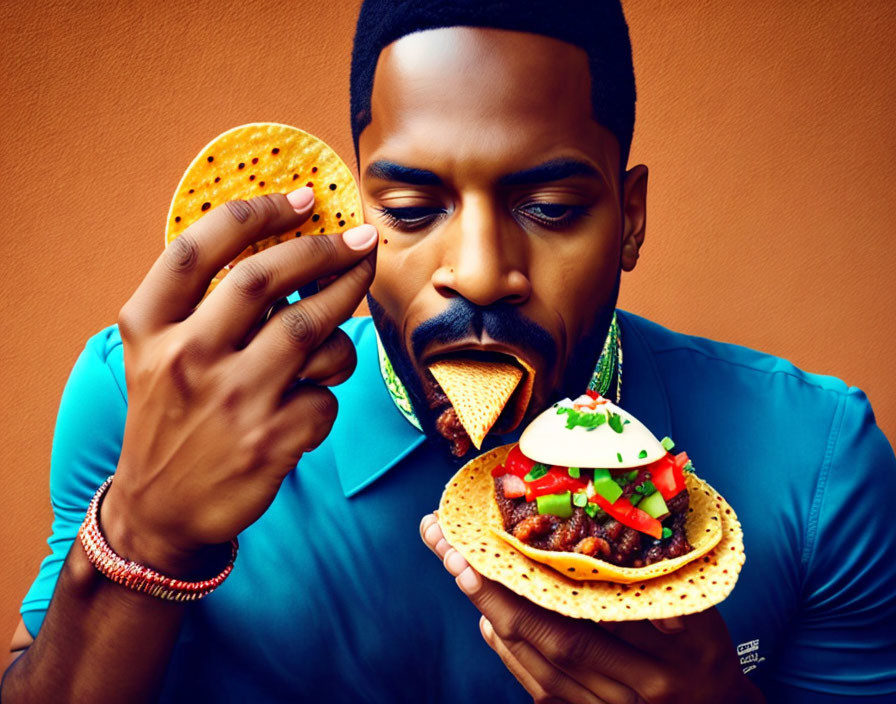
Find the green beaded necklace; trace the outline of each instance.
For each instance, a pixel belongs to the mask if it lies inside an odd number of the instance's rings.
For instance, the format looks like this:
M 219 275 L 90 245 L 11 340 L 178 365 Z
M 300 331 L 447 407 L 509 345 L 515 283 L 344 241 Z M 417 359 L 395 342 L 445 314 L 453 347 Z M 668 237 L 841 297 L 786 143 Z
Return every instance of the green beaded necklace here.
M 621 402 L 622 372 L 622 354 L 621 335 L 615 311 L 614 312 L 607 335 L 587 389 L 598 392 L 602 396 L 606 396 L 613 384 L 614 377 L 616 381 L 616 404 Z M 376 338 L 381 374 L 394 404 L 402 414 L 413 426 L 422 431 L 422 427 L 413 410 L 407 390 L 395 372 L 377 332 Z

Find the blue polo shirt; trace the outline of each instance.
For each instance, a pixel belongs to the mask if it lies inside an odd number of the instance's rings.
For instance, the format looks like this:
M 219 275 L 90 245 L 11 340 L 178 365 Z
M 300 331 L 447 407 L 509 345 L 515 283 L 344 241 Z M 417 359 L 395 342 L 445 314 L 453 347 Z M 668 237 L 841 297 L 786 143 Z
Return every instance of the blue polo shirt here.
M 369 318 L 356 318 L 342 326 L 358 348 L 358 368 L 350 381 L 335 389 L 341 408 L 329 439 L 299 461 L 265 514 L 240 535 L 241 549 L 232 575 L 215 593 L 189 607 L 166 677 L 163 701 L 487 702 L 491 704 L 532 701 L 478 634 L 478 613 L 418 537 L 419 520 L 435 507 L 456 463 L 405 420 L 392 403 L 379 372 L 373 324 Z M 623 405 L 660 437 L 668 435 L 694 459 L 698 472 L 726 497 L 742 520 L 747 560 L 736 588 L 720 608 L 743 668 L 774 702 L 831 702 L 862 694 L 870 701 L 896 700 L 896 531 L 892 514 L 896 495 L 896 461 L 863 393 L 832 378 L 804 373 L 783 360 L 742 348 L 675 333 L 634 315 L 620 312 L 624 353 Z M 48 555 L 20 609 L 29 632 L 37 635 L 61 567 L 96 487 L 115 470 L 123 437 L 127 400 L 120 335 L 113 325 L 90 339 L 74 368 L 62 398 L 52 452 L 51 497 L 55 516 Z M 517 439 L 509 436 L 490 440 L 489 446 Z

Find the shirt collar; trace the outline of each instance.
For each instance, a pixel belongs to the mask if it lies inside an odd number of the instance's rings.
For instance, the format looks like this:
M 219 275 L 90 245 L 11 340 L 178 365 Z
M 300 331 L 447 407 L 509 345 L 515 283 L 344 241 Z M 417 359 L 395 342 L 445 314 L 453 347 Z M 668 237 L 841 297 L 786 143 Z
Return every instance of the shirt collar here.
M 425 435 L 409 423 L 401 414 L 389 394 L 379 367 L 375 329 L 371 319 L 358 320 L 357 334 L 350 334 L 357 349 L 357 367 L 350 381 L 333 389 L 340 403 L 338 415 L 329 439 L 334 455 L 336 469 L 344 495 L 349 498 L 374 482 L 425 441 Z
M 380 369 L 375 329 L 370 318 L 359 321 L 357 335 L 352 335 L 357 351 L 357 367 L 351 379 L 334 390 L 340 401 L 340 412 L 329 439 L 342 489 L 346 497 L 353 496 L 376 481 L 425 442 L 425 435 L 411 424 L 401 413 L 390 395 Z M 637 417 L 658 437 L 673 434 L 669 403 L 662 380 L 643 330 L 642 318 L 620 310 L 617 315 L 620 323 L 624 359 L 622 397 L 620 405 Z M 493 440 L 497 444 L 516 441 L 518 432 Z M 491 438 L 487 438 L 486 445 L 492 446 Z

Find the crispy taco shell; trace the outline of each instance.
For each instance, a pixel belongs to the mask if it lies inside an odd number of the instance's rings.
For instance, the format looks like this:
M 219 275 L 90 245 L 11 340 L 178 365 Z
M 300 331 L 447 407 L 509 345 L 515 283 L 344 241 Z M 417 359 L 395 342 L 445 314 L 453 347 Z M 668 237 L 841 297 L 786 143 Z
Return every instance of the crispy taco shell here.
M 505 532 L 495 497 L 491 470 L 503 462 L 512 445 L 505 445 L 483 454 L 464 465 L 446 486 L 438 510 L 439 522 L 446 540 L 481 574 L 504 585 L 538 605 L 571 617 L 602 621 L 615 621 L 666 618 L 702 611 L 723 601 L 733 588 L 745 558 L 740 524 L 733 510 L 711 486 L 692 475 L 687 476 L 690 504 L 686 531 L 695 553 L 640 568 L 620 567 L 585 555 L 538 550 L 520 543 Z

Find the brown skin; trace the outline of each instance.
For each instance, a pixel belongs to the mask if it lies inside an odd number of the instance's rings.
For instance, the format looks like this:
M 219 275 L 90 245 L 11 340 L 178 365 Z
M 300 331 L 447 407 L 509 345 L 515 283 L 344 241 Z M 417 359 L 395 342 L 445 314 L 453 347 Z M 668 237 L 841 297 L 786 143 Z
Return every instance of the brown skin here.
M 582 51 L 543 37 L 474 29 L 451 29 L 405 38 L 383 52 L 374 86 L 372 122 L 361 138 L 361 168 L 380 158 L 437 173 L 444 185 L 424 188 L 362 177 L 367 216 L 383 233 L 374 294 L 406 338 L 417 324 L 442 311 L 450 297 L 461 296 L 481 305 L 502 301 L 515 305 L 552 334 L 565 361 L 613 296 L 617 271 L 634 269 L 644 232 L 646 169 L 639 165 L 619 177 L 619 148 L 612 136 L 590 119 L 587 72 Z M 174 575 L 207 575 L 221 568 L 218 546 L 260 517 L 303 452 L 319 444 L 330 429 L 336 411 L 332 395 L 321 387 L 347 378 L 355 363 L 349 340 L 333 329 L 353 311 L 372 280 L 371 243 L 351 251 L 339 237 L 295 239 L 247 259 L 193 312 L 213 274 L 252 240 L 299 226 L 311 209 L 292 210 L 284 197 L 269 196 L 211 211 L 159 259 L 120 315 L 130 401 L 120 464 L 100 517 L 109 542 L 120 554 Z M 423 534 L 483 614 L 483 636 L 537 701 L 628 702 L 634 690 L 649 701 L 694 701 L 683 682 L 704 682 L 707 701 L 735 701 L 744 684 L 724 625 L 716 612 L 682 620 L 683 632 L 666 637 L 647 624 L 628 624 L 613 632 L 547 613 L 472 572 L 429 518 Z M 183 607 L 129 591 L 98 576 L 76 542 L 66 562 L 40 635 L 7 673 L 2 701 L 152 701 L 180 629 Z M 597 174 L 513 188 L 498 187 L 499 177 L 563 156 L 591 164 Z M 411 234 L 383 226 L 374 207 L 428 206 L 445 212 L 423 230 Z M 256 334 L 257 323 L 275 300 L 309 280 L 349 270 L 319 295 L 281 310 Z M 575 224 L 557 230 L 536 223 L 546 215 L 538 204 L 578 205 L 587 211 Z M 557 388 L 560 373 L 532 359 L 537 371 L 535 409 Z M 675 671 L 660 656 L 671 647 L 693 655 Z M 298 375 L 318 383 L 291 394 L 287 389 Z M 27 634 L 16 633 L 13 651 L 29 645 Z
M 355 368 L 355 351 L 347 335 L 335 329 L 357 307 L 373 279 L 376 232 L 369 224 L 355 230 L 368 235 L 368 242 L 352 249 L 340 235 L 292 239 L 242 261 L 194 312 L 214 274 L 252 241 L 297 228 L 311 213 L 312 204 L 294 209 L 284 195 L 271 195 L 227 204 L 204 216 L 163 253 L 119 315 L 125 358 L 129 404 L 121 456 L 114 480 L 100 511 L 100 521 L 109 543 L 118 554 L 175 576 L 193 579 L 210 577 L 223 568 L 227 556 L 221 545 L 259 518 L 303 453 L 321 443 L 336 417 L 336 397 L 325 387 L 345 380 Z M 180 627 L 184 606 L 140 594 L 110 582 L 92 568 L 77 540 L 65 563 L 42 628 L 34 642 L 19 628 L 11 649 L 28 648 L 7 672 L 2 693 L 4 703 L 31 701 L 140 702 L 155 700 Z M 305 283 L 339 272 L 346 272 L 318 295 L 278 310 L 259 331 L 258 326 L 273 303 Z M 299 376 L 310 382 L 292 388 Z
M 591 118 L 589 76 L 584 51 L 566 43 L 540 36 L 494 30 L 455 28 L 412 34 L 387 47 L 380 55 L 371 98 L 371 120 L 359 140 L 361 180 L 366 219 L 379 229 L 378 274 L 370 292 L 399 330 L 409 355 L 411 334 L 418 325 L 446 309 L 450 298 L 460 296 L 482 307 L 503 301 L 518 306 L 523 315 L 546 329 L 555 340 L 561 363 L 549 368 L 527 350 L 515 350 L 537 370 L 530 417 L 561 387 L 562 374 L 572 349 L 592 330 L 602 307 L 613 306 L 618 269 L 633 270 L 643 238 L 647 169 L 638 165 L 619 180 L 620 147 L 612 134 Z M 589 164 L 596 173 L 522 186 L 500 186 L 500 178 L 565 157 Z M 431 172 L 442 181 L 439 186 L 421 186 L 382 178 L 368 171 L 371 163 L 383 160 Z M 413 228 L 392 226 L 378 208 L 423 208 L 432 215 Z M 586 212 L 567 226 L 550 227 L 543 205 L 560 206 L 553 212 L 563 214 L 579 206 Z M 488 345 L 490 339 L 468 339 L 468 346 Z M 426 369 L 422 359 L 413 359 L 419 375 Z
M 371 291 L 401 334 L 410 356 L 410 334 L 420 323 L 442 312 L 455 295 L 481 305 L 507 301 L 551 333 L 565 362 L 594 325 L 601 308 L 613 304 L 618 269 L 633 270 L 644 238 L 647 168 L 637 165 L 620 177 L 620 150 L 615 138 L 592 119 L 586 54 L 573 46 L 541 36 L 477 28 L 448 28 L 408 36 L 389 46 L 380 56 L 372 94 L 372 120 L 360 138 L 360 162 L 367 219 L 377 224 L 381 237 L 377 277 Z M 680 619 L 600 625 L 570 619 L 538 607 L 476 573 L 444 539 L 434 516 L 425 518 L 420 533 L 482 614 L 482 636 L 537 702 L 716 702 L 763 701 L 755 687 L 743 676 L 725 624 L 715 609 Z M 571 158 L 591 164 L 597 173 L 509 188 L 499 185 L 502 177 L 560 158 Z M 371 163 L 383 160 L 434 173 L 441 184 L 421 186 L 384 178 L 368 170 Z M 549 370 L 539 359 L 529 359 L 536 369 L 536 387 L 530 417 L 560 387 L 564 365 Z M 428 217 L 404 227 L 393 226 L 376 210 L 381 207 L 428 209 Z M 584 217 L 553 229 L 537 222 L 539 215 L 559 212 L 554 206 L 584 206 Z M 425 368 L 425 356 L 415 361 L 418 371 Z M 470 347 L 490 341 L 470 339 Z

